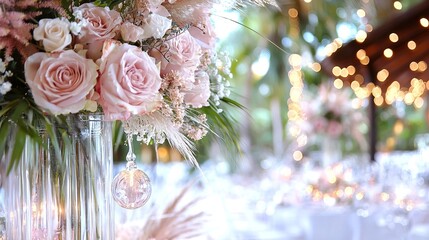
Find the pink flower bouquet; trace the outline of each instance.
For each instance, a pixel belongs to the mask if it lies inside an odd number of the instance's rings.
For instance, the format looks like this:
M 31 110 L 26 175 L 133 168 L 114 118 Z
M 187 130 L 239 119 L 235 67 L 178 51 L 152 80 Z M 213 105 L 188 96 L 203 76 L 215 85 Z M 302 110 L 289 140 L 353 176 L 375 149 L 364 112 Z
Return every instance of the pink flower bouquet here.
M 118 1 L 110 0 L 90 2 L 80 1 L 63 1 L 5 0 L 0 3 L 0 136 L 6 136 L 9 130 L 8 121 L 15 122 L 20 129 L 19 134 L 38 139 L 34 128 L 35 122 L 41 120 L 49 123 L 48 115 L 60 119 L 67 115 L 88 112 L 102 112 L 108 120 L 122 120 L 126 134 L 136 135 L 137 139 L 146 142 L 162 142 L 166 139 L 188 159 L 195 162 L 191 149 L 193 141 L 199 140 L 215 127 L 219 134 L 234 139 L 229 115 L 223 111 L 222 102 L 227 105 L 241 106 L 229 98 L 228 80 L 231 76 L 229 57 L 216 51 L 216 40 L 211 19 L 214 6 L 233 7 L 247 3 L 274 4 L 271 0 L 244 1 L 196 0 L 130 0 Z M 5 148 L 6 142 L 0 140 L 0 150 Z

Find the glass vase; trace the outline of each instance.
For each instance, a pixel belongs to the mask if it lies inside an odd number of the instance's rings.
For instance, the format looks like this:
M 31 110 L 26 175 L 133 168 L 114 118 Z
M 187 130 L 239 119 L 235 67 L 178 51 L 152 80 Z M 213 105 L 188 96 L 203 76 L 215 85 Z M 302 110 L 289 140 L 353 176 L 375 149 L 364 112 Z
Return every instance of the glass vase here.
M 341 161 L 342 157 L 342 151 L 340 139 L 337 137 L 331 136 L 327 136 L 322 139 L 321 148 L 322 167 L 326 168 L 331 166 Z
M 87 240 L 100 239 L 105 240 L 114 239 L 114 228 L 113 203 L 111 198 L 112 164 L 113 153 L 111 123 L 103 120 L 103 115 L 99 114 L 68 115 L 65 127 L 54 124 L 60 151 L 54 149 L 53 141 L 43 125 L 39 126 L 37 130 L 42 137 L 42 142 L 49 147 L 45 148 L 27 137 L 21 161 L 4 180 L 6 219 L 6 235 L 8 240 L 20 239 L 37 240 L 46 239 Z M 64 139 L 64 133 L 68 136 Z

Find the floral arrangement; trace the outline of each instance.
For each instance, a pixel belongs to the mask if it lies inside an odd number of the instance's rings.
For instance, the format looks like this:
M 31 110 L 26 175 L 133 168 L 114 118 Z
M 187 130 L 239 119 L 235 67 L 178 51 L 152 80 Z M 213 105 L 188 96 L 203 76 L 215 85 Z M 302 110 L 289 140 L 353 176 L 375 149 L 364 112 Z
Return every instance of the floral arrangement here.
M 102 112 L 107 120 L 122 120 L 125 133 L 137 136 L 139 141 L 161 143 L 166 139 L 188 159 L 196 163 L 192 153 L 193 142 L 202 139 L 212 128 L 216 128 L 216 134 L 234 140 L 231 119 L 223 110 L 222 103 L 237 107 L 241 105 L 228 97 L 230 93 L 228 80 L 231 76 L 229 69 L 231 62 L 226 55 L 216 51 L 216 39 L 210 17 L 215 6 L 235 7 L 250 3 L 260 5 L 276 3 L 268 0 L 245 1 L 197 0 L 98 0 L 94 2 L 74 1 L 1 0 L 0 8 L 0 153 L 10 144 L 14 146 L 12 158 L 18 159 L 22 151 L 26 135 L 39 142 L 35 126 L 37 121 L 43 121 L 50 127 L 52 119 L 59 121 L 69 115 L 88 112 Z M 11 121 L 18 128 L 14 142 L 5 141 L 11 129 Z M 47 127 L 49 134 L 55 133 Z
M 335 139 L 346 138 L 352 139 L 362 147 L 366 145 L 365 137 L 361 127 L 366 124 L 366 120 L 363 110 L 352 106 L 353 104 L 351 93 L 348 89 L 337 89 L 328 82 L 320 85 L 315 93 L 308 91 L 304 93 L 301 103 L 301 107 L 303 114 L 303 120 L 300 126 L 303 132 L 310 136 L 314 135 L 320 137 L 327 137 Z

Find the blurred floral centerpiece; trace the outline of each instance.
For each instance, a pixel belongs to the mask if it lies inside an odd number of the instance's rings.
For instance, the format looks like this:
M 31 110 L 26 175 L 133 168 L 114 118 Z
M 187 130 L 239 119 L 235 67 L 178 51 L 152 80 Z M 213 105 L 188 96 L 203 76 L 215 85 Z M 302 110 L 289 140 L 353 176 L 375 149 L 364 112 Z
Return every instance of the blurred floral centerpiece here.
M 331 156 L 324 156 L 321 158 L 333 158 L 330 160 L 322 160 L 327 162 L 340 160 L 334 158 L 341 158 L 341 152 L 363 152 L 366 148 L 366 141 L 365 137 L 366 121 L 362 106 L 357 106 L 353 103 L 352 92 L 347 89 L 337 89 L 329 82 L 320 84 L 314 92 L 308 91 L 304 93 L 304 98 L 301 103 L 301 107 L 303 112 L 303 120 L 301 123 L 301 129 L 308 137 L 309 146 L 315 146 L 319 148 L 324 155 L 326 153 Z M 328 153 L 333 151 L 336 152 L 334 155 Z

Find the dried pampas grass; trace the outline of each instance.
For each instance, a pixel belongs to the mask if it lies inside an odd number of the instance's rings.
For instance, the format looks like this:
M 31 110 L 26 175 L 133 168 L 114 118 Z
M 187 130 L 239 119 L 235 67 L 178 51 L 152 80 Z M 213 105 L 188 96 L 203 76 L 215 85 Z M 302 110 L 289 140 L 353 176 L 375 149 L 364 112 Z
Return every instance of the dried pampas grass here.
M 116 233 L 116 240 L 166 240 L 205 239 L 209 239 L 204 230 L 204 225 L 207 221 L 208 214 L 202 211 L 197 211 L 192 207 L 202 200 L 202 197 L 197 197 L 185 203 L 184 202 L 192 183 L 183 188 L 179 194 L 169 203 L 165 207 L 161 212 L 157 207 L 148 214 L 147 218 L 140 221 L 141 222 L 126 223 L 121 226 L 117 226 Z

